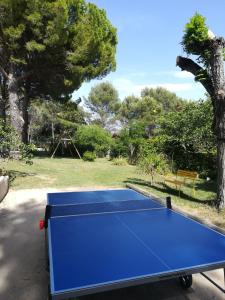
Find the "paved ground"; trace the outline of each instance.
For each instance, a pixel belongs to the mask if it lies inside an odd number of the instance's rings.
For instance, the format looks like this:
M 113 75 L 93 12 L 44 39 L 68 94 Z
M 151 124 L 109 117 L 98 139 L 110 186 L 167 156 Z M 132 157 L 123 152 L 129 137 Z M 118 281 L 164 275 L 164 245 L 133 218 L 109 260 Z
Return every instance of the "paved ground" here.
M 9 300 L 41 300 L 46 299 L 48 279 L 45 270 L 44 243 L 44 233 L 38 229 L 39 219 L 43 217 L 45 204 L 46 193 L 49 191 L 57 191 L 52 189 L 45 189 L 41 190 L 23 190 L 15 192 L 10 192 L 0 206 L 0 299 Z M 137 299 L 148 300 L 208 300 L 220 300 L 225 299 L 224 294 L 217 289 L 200 275 L 194 275 L 194 282 L 192 287 L 187 291 L 182 290 L 177 280 L 169 281 L 146 285 L 139 287 L 134 287 L 82 298 L 82 300 L 87 300 L 106 299 L 110 300 L 114 299 L 133 300 Z M 223 283 L 223 271 L 219 270 L 210 274 L 222 285 Z

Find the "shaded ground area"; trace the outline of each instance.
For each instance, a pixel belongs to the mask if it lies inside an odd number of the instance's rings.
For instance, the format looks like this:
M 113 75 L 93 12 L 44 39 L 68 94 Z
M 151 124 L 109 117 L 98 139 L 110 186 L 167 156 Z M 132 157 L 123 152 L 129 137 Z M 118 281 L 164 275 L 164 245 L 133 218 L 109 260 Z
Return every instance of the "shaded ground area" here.
M 0 299 L 15 300 L 41 300 L 46 299 L 47 292 L 48 278 L 45 269 L 44 240 L 44 233 L 38 230 L 38 225 L 39 219 L 42 218 L 44 213 L 46 193 L 50 191 L 57 191 L 54 189 L 37 189 L 35 190 L 27 190 L 13 191 L 9 193 L 3 203 L 0 204 L 0 224 L 1 228 L 0 235 Z M 209 283 L 200 275 L 194 275 L 194 283 L 191 289 L 187 291 L 182 290 L 177 280 L 172 280 L 150 284 L 138 287 L 134 287 L 80 298 L 80 300 L 89 300 L 106 299 L 110 300 L 114 299 L 129 300 L 141 299 L 164 300 L 199 300 L 224 299 L 224 295 Z M 213 272 L 213 276 L 222 286 L 223 282 L 223 274 L 221 270 Z
M 210 223 L 222 228 L 225 229 L 225 209 L 222 209 L 219 211 L 216 209 L 214 200 L 215 198 L 215 194 L 207 191 L 212 189 L 212 186 L 214 186 L 214 182 L 204 182 L 204 183 L 200 181 L 196 183 L 195 188 L 196 191 L 194 195 L 192 192 L 192 183 L 188 182 L 181 186 L 180 196 L 178 191 L 172 184 L 171 186 L 164 184 L 163 180 L 155 181 L 152 185 L 146 180 L 135 177 L 129 177 L 123 182 L 126 184 L 130 184 L 135 187 L 140 188 L 144 191 L 162 199 L 164 199 L 168 196 L 172 196 L 172 203 L 176 204 L 179 208 L 186 212 L 197 216 L 208 223 Z M 206 187 L 207 192 L 204 191 Z

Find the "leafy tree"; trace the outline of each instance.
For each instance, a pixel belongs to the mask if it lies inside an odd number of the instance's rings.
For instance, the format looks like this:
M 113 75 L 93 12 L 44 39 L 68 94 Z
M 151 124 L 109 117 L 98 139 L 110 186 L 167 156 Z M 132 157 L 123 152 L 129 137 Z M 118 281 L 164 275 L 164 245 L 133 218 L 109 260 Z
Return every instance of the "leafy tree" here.
M 184 105 L 185 101 L 181 98 L 176 95 L 176 94 L 171 92 L 164 88 L 160 87 L 154 89 L 152 88 L 147 88 L 143 89 L 141 93 L 141 97 L 144 99 L 147 98 L 154 99 L 158 106 L 161 107 L 161 111 L 164 113 L 175 111 L 179 110 Z
M 162 115 L 171 111 L 176 111 L 180 109 L 184 105 L 185 101 L 177 97 L 176 94 L 170 92 L 163 88 L 158 88 L 154 89 L 144 88 L 141 93 L 141 97 L 129 96 L 125 98 L 121 105 L 120 112 L 120 119 L 123 124 L 127 124 L 133 120 L 141 120 L 146 122 L 146 126 L 149 125 L 153 125 L 157 123 L 157 119 Z
M 142 120 L 146 122 L 146 124 L 153 123 L 162 110 L 162 107 L 154 98 L 146 96 L 146 97 L 139 98 L 135 96 L 129 96 L 124 99 L 124 100 L 121 105 L 119 113 L 121 122 L 126 125 L 133 121 L 134 120 Z
M 126 127 L 121 130 L 118 137 L 116 138 L 114 146 L 112 148 L 112 156 L 116 157 L 122 155 L 129 158 L 128 159 L 129 163 L 134 164 L 137 162 L 142 145 L 147 137 L 145 122 L 139 121 L 133 121 L 130 125 Z
M 181 111 L 177 112 L 172 112 L 161 118 L 160 123 L 160 128 L 157 137 L 152 140 L 158 150 L 163 152 L 169 156 L 177 168 L 183 168 L 195 170 L 206 175 L 212 174 L 212 171 L 215 172 L 214 165 L 214 157 L 216 141 L 212 130 L 213 110 L 209 99 L 205 101 L 191 102 L 187 103 Z
M 6 82 L 10 110 L 11 122 L 21 140 L 27 141 L 27 122 L 28 118 L 27 109 L 32 98 L 41 97 L 45 99 L 68 99 L 73 91 L 79 88 L 84 81 L 103 77 L 115 68 L 115 48 L 117 43 L 116 30 L 107 19 L 105 11 L 98 9 L 93 3 L 87 3 L 83 0 L 49 0 L 45 1 L 39 0 L 0 0 L 0 48 L 1 52 L 0 67 L 1 80 Z
M 63 103 L 54 101 L 42 101 L 38 100 L 33 102 L 29 110 L 30 125 L 29 128 L 29 140 L 37 144 L 41 145 L 54 144 L 57 140 L 59 136 L 65 134 L 67 138 L 69 135 L 73 135 L 79 125 L 85 123 L 85 114 L 81 107 L 78 106 L 76 102 L 72 101 L 68 101 Z
M 99 84 L 97 84 L 94 88 L 93 86 L 88 96 L 89 97 L 85 99 L 85 104 L 86 106 L 92 114 L 92 121 L 99 125 L 109 129 L 110 127 L 113 123 L 115 115 L 118 110 L 120 106 L 120 102 L 117 91 L 110 82 L 103 82 Z
M 151 181 L 151 186 L 154 182 L 154 178 L 157 173 L 161 174 L 165 174 L 165 173 L 168 169 L 168 164 L 163 154 L 159 154 L 155 151 L 152 151 L 147 154 L 148 155 L 142 156 L 144 155 L 141 156 L 138 162 L 138 168 L 144 173 L 150 175 Z
M 14 129 L 3 120 L 0 119 L 0 159 L 3 158 L 9 158 L 9 157 L 13 158 L 15 157 L 11 156 L 12 151 L 18 151 L 18 159 L 23 160 L 27 163 L 31 164 L 32 162 L 31 160 L 33 156 L 33 151 L 35 150 L 35 146 L 33 144 L 27 145 L 22 143 L 18 138 L 14 131 Z
M 176 61 L 178 66 L 183 70 L 190 72 L 195 76 L 195 80 L 200 82 L 204 87 L 210 96 L 212 101 L 214 116 L 214 120 L 213 124 L 214 132 L 217 138 L 217 171 L 218 175 L 217 184 L 217 197 L 216 204 L 218 208 L 225 206 L 225 86 L 224 63 L 224 57 L 225 41 L 223 37 L 217 37 L 210 31 L 206 25 L 204 17 L 197 13 L 196 13 L 186 25 L 182 42 L 183 48 L 187 55 L 197 55 L 197 62 L 187 57 L 178 56 Z
M 95 152 L 99 156 L 106 155 L 106 154 L 113 142 L 111 135 L 104 129 L 103 128 L 96 125 L 82 125 L 78 127 L 78 128 L 74 138 L 75 142 L 81 153 L 83 153 L 86 151 Z
M 8 125 L 6 124 L 4 120 L 0 119 L 0 157 L 8 157 L 10 151 L 13 146 L 17 145 L 17 139 L 14 139 L 13 129 Z

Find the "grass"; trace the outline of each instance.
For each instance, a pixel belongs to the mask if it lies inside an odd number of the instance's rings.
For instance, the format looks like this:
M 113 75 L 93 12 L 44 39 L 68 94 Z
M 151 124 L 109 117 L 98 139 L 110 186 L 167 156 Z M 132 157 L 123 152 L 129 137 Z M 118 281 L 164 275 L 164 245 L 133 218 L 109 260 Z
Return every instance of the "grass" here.
M 112 162 L 105 159 L 98 159 L 94 162 L 89 162 L 77 159 L 68 159 L 64 158 L 60 159 L 56 158 L 52 159 L 48 158 L 35 158 L 33 161 L 33 165 L 28 165 L 23 162 L 15 161 L 9 161 L 4 167 L 12 176 L 12 183 L 11 185 L 13 189 L 35 188 L 54 187 L 58 188 L 65 187 L 74 187 L 72 186 L 87 187 L 101 186 L 110 187 L 124 187 L 129 177 L 137 177 L 140 179 L 147 180 L 147 177 L 140 174 L 137 176 L 136 171 L 136 167 L 131 165 L 119 166 L 113 164 Z
M 87 162 L 77 159 L 56 158 L 52 159 L 48 158 L 35 158 L 32 165 L 28 165 L 23 162 L 17 161 L 10 161 L 6 164 L 0 166 L 5 168 L 11 175 L 11 185 L 12 189 L 39 188 L 56 187 L 54 188 L 77 187 L 125 187 L 128 182 L 151 193 L 163 199 L 168 195 L 172 195 L 172 202 L 184 210 L 216 225 L 225 229 L 225 210 L 221 210 L 219 214 L 212 204 L 216 196 L 215 191 L 216 187 L 215 182 L 211 181 L 198 180 L 196 183 L 196 192 L 194 196 L 192 193 L 192 185 L 189 180 L 182 188 L 180 198 L 178 191 L 172 186 L 162 184 L 164 179 L 158 175 L 155 179 L 155 183 L 151 186 L 149 182 L 150 178 L 146 175 L 140 174 L 135 166 L 127 165 L 116 165 L 112 162 L 105 159 L 98 159 L 94 162 Z
M 192 185 L 191 181 L 186 181 L 186 183 L 181 189 L 181 193 L 179 198 L 179 192 L 171 185 L 166 185 L 163 183 L 163 179 L 158 176 L 157 178 L 158 180 L 151 186 L 148 181 L 138 179 L 138 178 L 131 179 L 127 182 L 130 183 L 134 186 L 140 188 L 145 191 L 162 199 L 165 199 L 169 194 L 172 198 L 172 203 L 173 203 L 184 211 L 197 217 L 207 222 L 212 223 L 217 226 L 225 229 L 225 209 L 223 209 L 218 212 L 214 205 L 214 201 L 216 197 L 216 183 L 212 181 L 207 182 L 207 181 L 199 179 L 196 183 L 196 191 L 194 196 L 192 190 Z

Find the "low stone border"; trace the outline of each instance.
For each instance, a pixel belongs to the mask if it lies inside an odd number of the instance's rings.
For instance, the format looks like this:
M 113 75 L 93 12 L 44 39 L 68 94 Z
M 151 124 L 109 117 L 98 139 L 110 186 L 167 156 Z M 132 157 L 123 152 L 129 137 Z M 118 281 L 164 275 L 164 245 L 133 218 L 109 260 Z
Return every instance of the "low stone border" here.
M 198 217 L 187 212 L 176 205 L 172 202 L 172 206 L 173 210 L 178 212 L 184 215 L 185 216 L 195 220 L 196 221 L 214 230 L 225 235 L 225 230 L 217 226 L 210 222 L 208 222 Z M 152 193 L 146 191 L 141 188 L 134 186 L 136 185 L 130 184 L 126 184 L 126 187 L 134 190 L 148 197 L 150 197 L 157 201 L 163 205 L 165 206 L 167 201 L 160 198 Z

